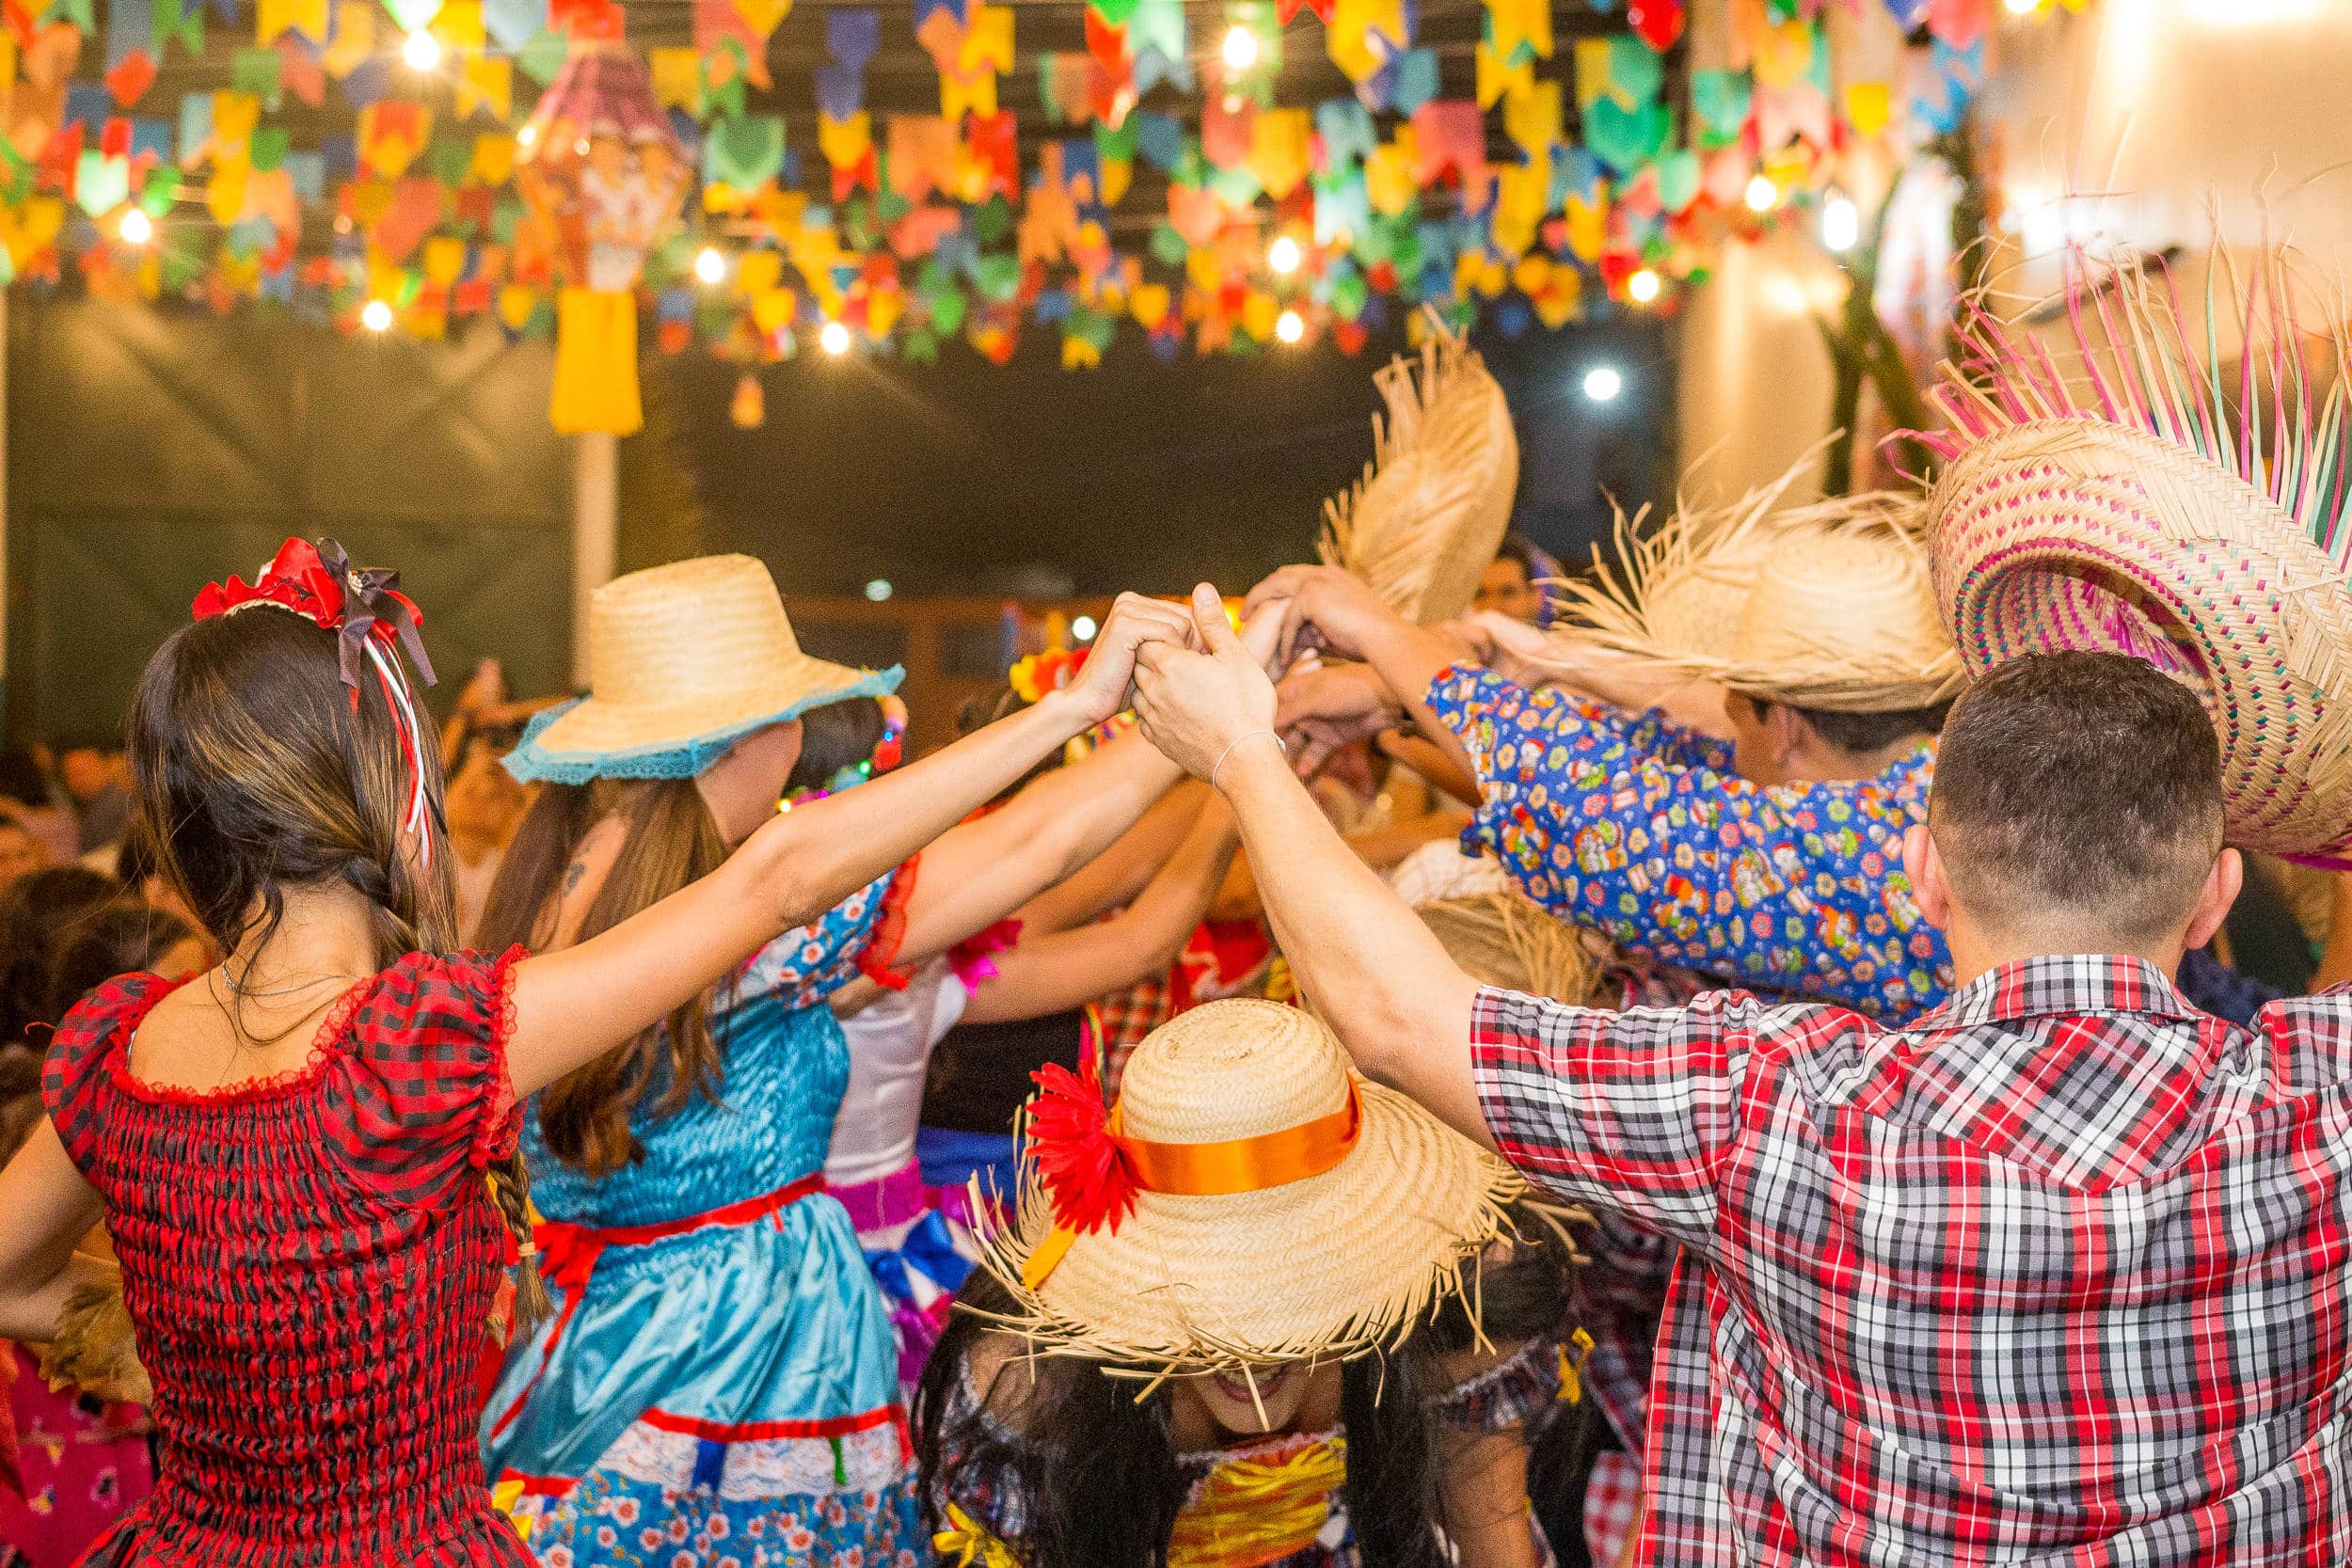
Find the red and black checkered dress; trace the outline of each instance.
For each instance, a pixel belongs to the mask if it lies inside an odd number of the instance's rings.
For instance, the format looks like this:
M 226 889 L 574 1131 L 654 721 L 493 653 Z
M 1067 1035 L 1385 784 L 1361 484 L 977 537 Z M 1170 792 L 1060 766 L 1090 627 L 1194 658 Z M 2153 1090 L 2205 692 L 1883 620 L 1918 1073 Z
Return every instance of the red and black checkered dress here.
M 201 1095 L 141 1083 L 127 1060 L 132 1033 L 170 987 L 151 975 L 116 979 L 75 1010 L 56 1033 L 43 1082 L 49 1112 L 71 1157 L 103 1196 L 144 1362 L 153 1380 L 161 1463 L 156 1491 L 82 1559 L 97 1568 L 528 1568 L 531 1559 L 491 1504 L 474 1435 L 476 1363 L 507 1240 L 481 1170 L 516 1148 L 520 1117 L 504 1065 L 510 956 L 411 957 L 352 990 L 326 1018 L 309 1066 L 297 1072 Z

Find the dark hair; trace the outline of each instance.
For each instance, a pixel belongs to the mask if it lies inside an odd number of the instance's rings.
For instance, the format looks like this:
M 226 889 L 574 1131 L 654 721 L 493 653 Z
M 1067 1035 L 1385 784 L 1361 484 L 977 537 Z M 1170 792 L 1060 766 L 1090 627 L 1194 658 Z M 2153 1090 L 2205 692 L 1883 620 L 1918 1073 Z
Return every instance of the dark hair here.
M 1007 1542 L 1026 1568 L 1162 1568 L 1184 1489 L 1169 1433 L 1166 1391 L 1138 1402 L 1134 1380 L 1109 1376 L 1094 1362 L 1063 1356 L 1014 1356 L 997 1375 L 1037 1381 L 1021 1398 L 1020 1430 L 976 1413 L 949 1423 L 949 1412 L 970 1402 L 952 1398 L 983 1335 L 993 1331 L 982 1315 L 1014 1310 L 1009 1293 L 983 1270 L 973 1273 L 916 1389 L 913 1417 L 926 1502 L 936 1528 L 941 1503 L 972 1495 L 968 1477 L 1009 1468 L 1029 1505 L 1019 1539 Z M 1431 1527 L 1444 1518 L 1439 1483 L 1444 1452 L 1433 1405 L 1449 1385 L 1439 1358 L 1471 1349 L 1478 1333 L 1457 1296 L 1387 1355 L 1359 1355 L 1342 1367 L 1342 1419 L 1346 1440 L 1346 1510 L 1366 1568 L 1442 1568 L 1447 1560 Z M 1485 1332 L 1498 1342 L 1556 1333 L 1565 1318 L 1569 1283 L 1569 1253 L 1532 1220 L 1508 1262 L 1486 1266 L 1480 1288 Z
M 1026 708 L 1028 703 L 1009 681 L 960 705 L 956 718 L 956 731 L 960 739 Z M 1064 765 L 1067 752 L 1057 747 L 993 798 L 992 804 L 1000 804 L 1017 795 L 1031 783 Z
M 195 929 L 179 916 L 129 898 L 119 898 L 95 910 L 65 934 L 49 957 L 40 1021 L 54 1027 L 89 992 L 116 976 L 145 972 L 175 946 L 198 939 Z
M 1821 709 L 1788 705 L 1825 742 L 1842 752 L 1865 755 L 1879 752 L 1915 736 L 1940 734 L 1954 705 L 1948 701 L 1923 707 L 1869 712 Z
M 23 750 L 0 751 L 0 799 L 11 800 L 30 807 L 46 806 L 50 800 L 50 786 L 46 776 L 31 753 Z
M 860 696 L 820 705 L 801 715 L 802 749 L 785 785 L 787 795 L 824 787 L 839 771 L 867 758 L 881 742 L 885 727 L 882 705 L 876 697 Z
M 0 899 L 0 1042 L 24 1038 L 29 1026 L 46 1020 L 48 972 L 52 956 L 61 942 L 71 939 L 91 913 L 121 896 L 122 885 L 103 873 L 79 865 L 60 865 L 31 873 L 18 879 Z
M 338 634 L 291 611 L 259 609 L 196 622 L 172 634 L 151 658 L 134 692 L 128 724 L 133 823 L 145 834 L 164 876 L 223 951 L 265 948 L 284 921 L 286 888 L 340 882 L 362 896 L 372 912 L 376 963 L 387 968 L 409 952 L 449 953 L 458 945 L 450 854 L 412 855 L 403 844 L 412 766 L 422 769 L 430 833 L 447 843 L 437 749 L 428 744 L 411 758 L 389 693 L 375 678 L 360 681 L 356 696 L 342 681 Z M 518 1156 L 496 1166 L 490 1189 L 515 1236 L 528 1243 L 527 1179 Z M 545 1309 L 546 1293 L 535 1270 L 524 1269 L 517 1279 L 516 1319 L 526 1322 Z M 414 708 L 424 705 L 403 669 L 399 677 Z
M 1535 553 L 1532 541 L 1516 530 L 1505 532 L 1497 549 L 1495 562 L 1510 562 L 1519 566 L 1523 575 L 1532 584 L 1536 578 Z
M 2081 922 L 2105 940 L 2126 947 L 2163 938 L 2185 917 L 2222 844 L 2223 814 L 2219 749 L 2213 724 L 2192 691 L 2144 662 L 2114 653 L 2066 652 L 2026 656 L 1995 668 L 1958 702 L 1944 733 L 1931 796 L 1930 821 L 1956 897 L 1973 911 L 2023 911 L 2022 929 L 2043 918 Z
M 587 784 L 548 784 L 525 816 L 503 857 L 487 899 L 478 936 L 486 951 L 518 944 L 543 950 L 552 939 L 561 886 L 590 831 L 608 816 L 621 818 L 626 832 L 623 847 L 583 916 L 575 940 L 585 940 L 619 924 L 720 866 L 727 847 L 692 778 L 639 781 L 599 780 Z M 608 1175 L 644 1155 L 629 1121 L 637 1105 L 658 1080 L 663 1084 L 656 1116 L 674 1116 L 696 1094 L 715 1099 L 724 1038 L 713 1033 L 709 989 L 683 1003 L 668 1020 L 562 1077 L 540 1093 L 537 1114 L 550 1154 L 593 1177 Z

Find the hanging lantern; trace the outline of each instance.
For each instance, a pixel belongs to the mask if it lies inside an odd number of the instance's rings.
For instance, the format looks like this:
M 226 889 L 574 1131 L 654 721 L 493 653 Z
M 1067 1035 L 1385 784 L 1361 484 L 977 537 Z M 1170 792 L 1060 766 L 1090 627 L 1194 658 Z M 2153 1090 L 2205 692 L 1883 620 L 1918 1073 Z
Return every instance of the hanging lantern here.
M 756 373 L 747 372 L 738 383 L 730 406 L 730 420 L 736 428 L 746 430 L 761 429 L 765 421 L 764 390 Z
M 555 260 L 564 285 L 559 299 L 557 363 L 549 415 L 558 431 L 633 434 L 643 423 L 636 366 L 636 289 L 646 255 L 675 223 L 694 170 L 691 157 L 658 103 L 644 59 L 616 40 L 578 42 L 520 134 L 516 176 L 538 244 Z

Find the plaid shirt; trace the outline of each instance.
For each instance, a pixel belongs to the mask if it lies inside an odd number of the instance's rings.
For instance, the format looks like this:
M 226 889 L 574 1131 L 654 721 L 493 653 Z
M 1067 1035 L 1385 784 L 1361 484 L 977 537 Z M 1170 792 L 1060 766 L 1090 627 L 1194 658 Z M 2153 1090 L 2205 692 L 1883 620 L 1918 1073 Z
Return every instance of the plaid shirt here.
M 1486 1115 L 1503 1154 L 1559 1196 L 1625 1212 L 1685 1245 L 1659 1345 L 1645 1466 L 1644 1564 L 2033 1564 L 2037 1566 L 2341 1563 L 2352 1555 L 2352 1430 L 2347 1430 L 2347 1171 L 2352 1169 L 2352 990 L 2273 1004 L 2246 1030 L 2192 1010 L 2153 968 L 2135 959 L 2053 956 L 1986 974 L 1909 1028 L 1890 1031 L 1843 1008 L 1712 992 L 1683 1010 L 1593 1011 L 1489 990 L 1475 1004 L 1472 1062 Z

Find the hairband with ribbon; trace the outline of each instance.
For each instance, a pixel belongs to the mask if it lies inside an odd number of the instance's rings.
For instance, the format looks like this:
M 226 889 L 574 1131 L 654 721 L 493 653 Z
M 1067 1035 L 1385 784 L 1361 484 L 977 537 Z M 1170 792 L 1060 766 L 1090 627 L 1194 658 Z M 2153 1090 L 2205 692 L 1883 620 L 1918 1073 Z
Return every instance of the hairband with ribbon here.
M 1031 1075 L 1041 1091 L 1029 1104 L 1025 1132 L 1027 1146 L 1055 1214 L 1055 1228 L 1023 1263 L 1023 1282 L 1031 1291 L 1041 1288 L 1079 1235 L 1106 1227 L 1113 1232 L 1135 1208 L 1137 1192 L 1196 1196 L 1234 1196 L 1285 1185 L 1330 1171 L 1355 1148 L 1361 1132 L 1361 1107 L 1356 1081 L 1349 1077 L 1344 1104 L 1329 1114 L 1292 1127 L 1237 1139 L 1183 1143 L 1140 1139 L 1122 1133 L 1120 1106 L 1104 1103 L 1099 1061 L 1089 1055 L 1078 1074 L 1053 1063 Z
M 337 634 L 341 677 L 357 713 L 364 665 L 372 666 L 396 721 L 410 783 L 404 825 L 417 836 L 428 864 L 432 851 L 423 764 L 424 728 L 393 662 L 404 650 L 426 687 L 437 681 L 421 636 L 421 616 L 415 603 L 399 591 L 399 574 L 394 570 L 354 567 L 341 546 L 329 537 L 313 544 L 294 537 L 286 541 L 251 584 L 232 574 L 225 583 L 208 583 L 192 603 L 193 619 L 201 621 L 262 605 L 288 610 Z

